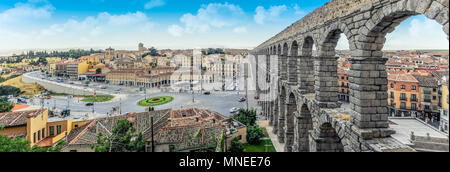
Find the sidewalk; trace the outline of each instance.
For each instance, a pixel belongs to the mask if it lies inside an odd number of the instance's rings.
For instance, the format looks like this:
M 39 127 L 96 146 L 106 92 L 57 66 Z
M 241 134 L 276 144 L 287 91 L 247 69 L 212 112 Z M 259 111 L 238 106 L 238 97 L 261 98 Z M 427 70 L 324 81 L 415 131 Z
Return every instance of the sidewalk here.
M 267 120 L 265 121 L 258 121 L 258 125 L 263 128 L 266 128 L 266 130 L 268 133 L 273 145 L 275 148 L 277 152 L 284 152 L 284 148 L 285 144 L 281 143 L 279 143 L 278 138 L 274 133 L 273 135 L 273 127 L 268 125 L 268 121 Z

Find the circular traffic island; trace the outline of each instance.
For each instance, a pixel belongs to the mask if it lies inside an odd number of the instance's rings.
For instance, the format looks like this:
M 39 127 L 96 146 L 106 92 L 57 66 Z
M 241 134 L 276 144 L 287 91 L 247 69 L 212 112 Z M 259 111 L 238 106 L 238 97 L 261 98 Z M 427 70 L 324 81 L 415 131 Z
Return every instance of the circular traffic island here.
M 157 106 L 169 103 L 173 101 L 174 99 L 173 97 L 169 96 L 158 96 L 160 97 L 155 97 L 147 99 L 142 100 L 138 102 L 138 105 L 141 106 L 146 106 L 144 107 L 153 106 Z

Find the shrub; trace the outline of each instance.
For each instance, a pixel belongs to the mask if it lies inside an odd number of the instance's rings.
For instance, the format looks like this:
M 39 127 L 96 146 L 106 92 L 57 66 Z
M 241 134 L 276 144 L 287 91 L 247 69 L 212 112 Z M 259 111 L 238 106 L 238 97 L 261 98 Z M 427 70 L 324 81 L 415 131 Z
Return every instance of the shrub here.
M 257 125 L 247 126 L 247 141 L 249 144 L 256 145 L 260 143 L 260 139 L 265 136 L 264 135 L 263 130 L 258 126 Z

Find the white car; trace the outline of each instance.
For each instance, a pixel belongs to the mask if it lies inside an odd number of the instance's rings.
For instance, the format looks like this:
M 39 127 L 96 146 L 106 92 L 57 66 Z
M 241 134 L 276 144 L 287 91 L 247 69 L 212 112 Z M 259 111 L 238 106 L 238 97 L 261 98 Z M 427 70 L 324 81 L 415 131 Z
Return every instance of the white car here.
M 238 109 L 240 108 L 234 107 L 230 109 L 230 113 L 236 113 L 240 110 Z

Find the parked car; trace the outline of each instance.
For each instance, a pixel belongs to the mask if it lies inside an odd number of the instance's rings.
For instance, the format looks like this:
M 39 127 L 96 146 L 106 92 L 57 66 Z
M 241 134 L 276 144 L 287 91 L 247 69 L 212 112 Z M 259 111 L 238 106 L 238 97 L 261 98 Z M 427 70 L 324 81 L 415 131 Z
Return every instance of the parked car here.
M 239 102 L 245 102 L 246 100 L 246 98 L 242 97 L 240 99 L 239 97 Z
M 115 91 L 121 91 L 121 88 L 116 88 Z
M 254 99 L 257 100 L 259 99 L 259 96 L 255 96 Z
M 203 93 L 205 94 L 203 95 L 210 95 L 212 93 L 208 91 Z
M 230 109 L 230 113 L 234 113 L 233 114 L 238 112 L 239 110 L 239 108 L 235 107 L 234 107 Z
M 93 106 L 95 104 L 91 103 L 87 103 L 86 106 Z

